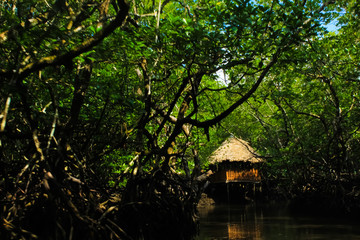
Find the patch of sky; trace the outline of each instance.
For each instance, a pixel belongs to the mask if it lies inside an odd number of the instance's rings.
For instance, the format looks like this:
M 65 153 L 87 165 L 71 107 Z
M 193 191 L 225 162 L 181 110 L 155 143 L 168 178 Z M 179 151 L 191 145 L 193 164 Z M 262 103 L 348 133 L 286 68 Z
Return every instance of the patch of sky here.
M 327 24 L 322 25 L 330 32 L 332 32 L 337 33 L 338 31 L 341 27 L 338 23 L 338 21 L 339 20 L 335 19 L 333 20 Z
M 221 69 L 217 71 L 216 74 L 217 78 L 216 80 L 221 83 L 227 86 L 230 82 L 228 79 L 228 75 L 226 73 L 223 69 Z
M 339 18 L 340 18 L 347 12 L 343 9 L 342 9 L 338 11 L 332 11 L 331 13 L 335 15 L 337 15 L 337 17 L 333 19 L 333 20 L 328 23 L 324 23 L 323 21 L 323 26 L 330 32 L 332 32 L 337 33 L 340 28 L 341 28 L 341 24 L 339 22 Z
M 326 29 L 330 32 L 337 32 L 340 28 L 341 27 L 337 25 L 337 21 L 333 20 L 335 21 L 330 22 L 330 23 L 325 25 Z

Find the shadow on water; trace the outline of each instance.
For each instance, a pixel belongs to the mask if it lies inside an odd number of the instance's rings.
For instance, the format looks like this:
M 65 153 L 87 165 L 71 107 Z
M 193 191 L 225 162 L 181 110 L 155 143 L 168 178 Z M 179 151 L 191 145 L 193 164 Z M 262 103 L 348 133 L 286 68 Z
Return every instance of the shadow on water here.
M 288 205 L 268 204 L 262 205 L 250 204 L 248 205 L 224 205 L 210 206 L 199 209 L 200 219 L 200 232 L 196 240 L 217 240 L 228 239 L 233 240 L 237 239 L 260 240 L 299 239 L 303 240 L 332 239 L 360 240 L 360 223 L 348 219 L 317 216 L 309 214 L 295 214 L 289 211 Z

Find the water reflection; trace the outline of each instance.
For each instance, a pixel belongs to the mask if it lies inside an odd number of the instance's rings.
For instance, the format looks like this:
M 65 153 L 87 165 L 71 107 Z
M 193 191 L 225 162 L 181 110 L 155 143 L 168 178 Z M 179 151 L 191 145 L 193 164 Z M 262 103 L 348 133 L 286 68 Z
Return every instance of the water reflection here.
M 200 240 L 215 240 L 226 239 L 233 240 L 237 239 L 258 240 L 300 239 L 302 240 L 333 239 L 360 240 L 360 223 L 342 219 L 305 215 L 296 215 L 290 214 L 287 207 L 283 205 L 225 205 L 221 206 L 212 206 L 205 208 L 199 209 L 201 222 L 199 236 L 195 239 Z

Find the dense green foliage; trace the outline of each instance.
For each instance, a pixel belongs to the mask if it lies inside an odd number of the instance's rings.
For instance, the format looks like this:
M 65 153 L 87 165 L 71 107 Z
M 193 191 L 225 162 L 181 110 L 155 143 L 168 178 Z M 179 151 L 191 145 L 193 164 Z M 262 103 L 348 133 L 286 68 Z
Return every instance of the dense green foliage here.
M 9 238 L 18 239 L 38 236 L 48 239 L 79 238 L 84 230 L 89 238 L 104 238 L 128 237 L 126 233 L 131 231 L 118 214 L 130 215 L 128 206 L 145 211 L 144 203 L 163 205 L 183 213 L 178 222 L 192 220 L 193 207 L 197 200 L 199 191 L 196 180 L 206 163 L 206 158 L 221 141 L 231 134 L 250 140 L 261 154 L 268 157 L 268 177 L 277 178 L 283 176 L 293 182 L 314 183 L 313 179 L 332 180 L 336 181 L 346 176 L 348 180 L 358 177 L 359 161 L 359 32 L 358 7 L 356 2 L 286 1 L 135 1 L 127 3 L 121 0 L 43 1 L 24 0 L 0 2 L 0 108 L 0 196 L 4 206 L 0 211 L 2 233 Z M 49 232 L 39 231 L 31 214 L 40 210 L 49 226 Z M 328 33 L 323 26 L 336 18 L 342 26 L 338 33 Z M 138 230 L 143 234 L 157 232 L 147 229 L 145 220 Z M 108 200 L 121 190 L 122 196 L 120 202 Z M 68 221 L 79 226 L 74 230 Z M 147 212 L 153 215 L 155 208 Z
M 305 195 L 316 198 L 320 197 L 329 204 L 348 211 L 358 208 L 358 202 L 359 191 L 356 186 L 359 182 L 359 175 L 360 163 L 359 159 L 360 149 L 359 128 L 360 124 L 359 111 L 359 93 L 360 89 L 359 80 L 359 31 L 352 28 L 357 24 L 353 17 L 355 9 L 353 3 L 349 3 L 341 9 L 341 14 L 338 18 L 340 26 L 337 32 L 324 32 L 303 42 L 289 52 L 288 58 L 276 67 L 263 84 L 246 104 L 242 106 L 227 119 L 223 125 L 225 129 L 233 134 L 244 137 L 250 141 L 265 158 L 267 163 L 265 174 L 268 179 L 283 179 L 283 192 L 289 197 L 301 198 Z

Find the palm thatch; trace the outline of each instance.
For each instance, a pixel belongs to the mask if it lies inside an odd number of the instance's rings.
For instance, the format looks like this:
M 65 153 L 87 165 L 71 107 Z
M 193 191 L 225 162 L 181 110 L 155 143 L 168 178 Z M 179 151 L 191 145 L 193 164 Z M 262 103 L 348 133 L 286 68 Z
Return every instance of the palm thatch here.
M 224 141 L 218 149 L 213 152 L 209 159 L 210 164 L 214 164 L 219 163 L 224 161 L 235 162 L 245 162 L 256 163 L 263 162 L 262 158 L 257 157 L 257 155 L 251 146 L 245 141 L 235 137 L 229 137 L 228 139 Z

